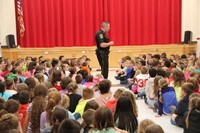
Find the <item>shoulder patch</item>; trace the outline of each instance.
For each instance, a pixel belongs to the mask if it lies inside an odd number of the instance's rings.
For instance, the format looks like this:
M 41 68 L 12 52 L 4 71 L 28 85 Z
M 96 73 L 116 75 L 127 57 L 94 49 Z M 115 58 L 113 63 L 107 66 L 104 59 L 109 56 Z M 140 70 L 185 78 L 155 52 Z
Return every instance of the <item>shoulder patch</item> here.
M 103 39 L 103 34 L 101 34 L 99 35 L 100 39 Z

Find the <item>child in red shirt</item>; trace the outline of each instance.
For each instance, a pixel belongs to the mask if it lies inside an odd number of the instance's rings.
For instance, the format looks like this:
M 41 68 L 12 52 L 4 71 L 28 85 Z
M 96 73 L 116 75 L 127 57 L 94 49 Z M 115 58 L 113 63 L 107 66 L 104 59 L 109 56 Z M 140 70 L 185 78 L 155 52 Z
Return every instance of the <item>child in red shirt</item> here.
M 21 91 L 19 94 L 19 98 L 20 106 L 18 113 L 18 114 L 22 114 L 22 119 L 20 121 L 22 127 L 24 125 L 24 123 L 26 116 L 26 111 L 28 107 L 29 103 L 29 92 L 24 90 L 25 91 Z

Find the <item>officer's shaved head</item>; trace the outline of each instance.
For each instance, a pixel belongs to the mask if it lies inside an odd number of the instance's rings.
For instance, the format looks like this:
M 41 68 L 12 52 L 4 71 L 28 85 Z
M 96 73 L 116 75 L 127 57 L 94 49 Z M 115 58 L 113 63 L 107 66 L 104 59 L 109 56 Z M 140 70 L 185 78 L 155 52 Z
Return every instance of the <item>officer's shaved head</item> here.
M 110 23 L 105 21 L 103 23 L 102 21 L 101 28 L 104 28 Z
M 103 23 L 102 21 L 101 28 L 103 30 L 105 31 L 103 32 L 108 32 L 110 29 L 110 23 L 105 21 Z

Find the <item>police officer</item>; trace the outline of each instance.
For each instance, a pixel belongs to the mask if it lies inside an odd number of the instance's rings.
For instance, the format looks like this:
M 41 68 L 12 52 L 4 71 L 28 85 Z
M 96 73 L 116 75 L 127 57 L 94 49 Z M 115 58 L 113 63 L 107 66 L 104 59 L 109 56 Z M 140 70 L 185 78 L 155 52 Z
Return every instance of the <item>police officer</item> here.
M 95 38 L 97 47 L 96 52 L 97 57 L 99 64 L 101 67 L 101 73 L 106 80 L 108 77 L 108 71 L 109 65 L 108 61 L 109 57 L 109 52 L 110 52 L 109 50 L 111 45 L 114 45 L 114 42 L 113 41 L 109 41 L 109 39 L 107 35 L 106 34 L 110 29 L 110 23 L 106 22 L 102 22 L 101 27 L 101 29 L 96 33 Z

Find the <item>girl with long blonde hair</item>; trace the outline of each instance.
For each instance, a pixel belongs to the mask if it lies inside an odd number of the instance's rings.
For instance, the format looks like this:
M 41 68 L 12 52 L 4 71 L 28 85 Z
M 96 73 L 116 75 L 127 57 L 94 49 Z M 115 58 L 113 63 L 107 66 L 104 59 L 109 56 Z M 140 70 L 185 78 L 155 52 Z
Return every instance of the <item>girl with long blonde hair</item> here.
M 47 94 L 47 88 L 46 86 L 42 84 L 38 84 L 34 89 L 34 98 L 32 102 L 31 104 L 30 102 L 28 109 L 27 108 L 27 113 L 24 124 L 23 131 L 23 132 L 30 133 L 39 133 L 40 131 L 40 117 L 41 113 L 45 110 L 46 105 L 46 101 L 45 98 Z
M 53 123 L 51 118 L 52 114 L 52 111 L 55 106 L 61 104 L 61 94 L 58 92 L 51 92 L 48 96 L 48 102 L 46 108 L 47 109 L 43 112 L 42 113 L 40 119 L 40 131 L 43 131 L 44 128 L 46 128 L 50 127 Z

